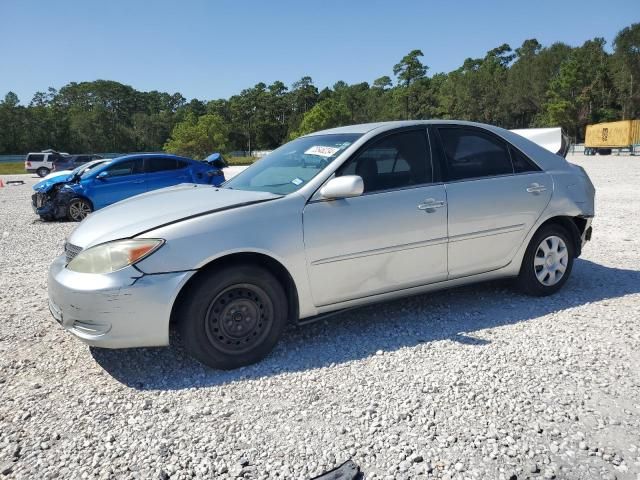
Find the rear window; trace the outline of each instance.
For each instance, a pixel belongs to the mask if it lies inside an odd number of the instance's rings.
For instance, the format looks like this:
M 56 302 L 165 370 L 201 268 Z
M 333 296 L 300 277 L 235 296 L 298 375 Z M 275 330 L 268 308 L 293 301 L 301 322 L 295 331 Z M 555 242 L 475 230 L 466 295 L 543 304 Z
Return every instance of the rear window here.
M 40 162 L 44 161 L 44 155 L 42 154 L 31 154 L 27 156 L 27 160 L 33 162 Z

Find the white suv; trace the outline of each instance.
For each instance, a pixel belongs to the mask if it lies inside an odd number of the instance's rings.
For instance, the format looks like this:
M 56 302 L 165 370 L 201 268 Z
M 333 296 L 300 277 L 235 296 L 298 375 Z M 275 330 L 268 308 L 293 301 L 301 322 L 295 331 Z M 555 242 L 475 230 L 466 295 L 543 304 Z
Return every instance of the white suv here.
M 25 169 L 27 173 L 35 173 L 40 177 L 44 177 L 50 173 L 53 168 L 53 161 L 66 155 L 64 154 L 53 151 L 45 151 L 41 152 L 28 153 L 25 160 Z

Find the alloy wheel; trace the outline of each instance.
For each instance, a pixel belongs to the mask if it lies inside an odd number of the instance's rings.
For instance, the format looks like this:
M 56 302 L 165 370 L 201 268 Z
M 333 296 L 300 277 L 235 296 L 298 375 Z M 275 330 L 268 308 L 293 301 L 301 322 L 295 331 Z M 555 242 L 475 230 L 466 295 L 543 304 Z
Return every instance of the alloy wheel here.
M 77 200 L 72 202 L 69 206 L 69 215 L 73 221 L 80 221 L 87 217 L 91 212 L 91 208 L 88 203 L 82 200 Z

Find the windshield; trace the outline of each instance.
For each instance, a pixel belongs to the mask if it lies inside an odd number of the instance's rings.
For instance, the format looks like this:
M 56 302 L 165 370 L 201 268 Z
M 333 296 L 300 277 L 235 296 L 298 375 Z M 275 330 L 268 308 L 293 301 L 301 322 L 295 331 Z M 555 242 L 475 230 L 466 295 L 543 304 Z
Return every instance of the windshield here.
M 284 195 L 298 190 L 328 165 L 349 146 L 362 135 L 358 134 L 329 134 L 298 138 L 280 147 L 239 174 L 224 184 L 224 187 L 241 190 L 255 190 Z
M 96 167 L 100 166 L 104 166 L 111 162 L 107 160 L 100 160 L 98 161 L 90 162 L 82 165 L 73 170 L 71 175 L 74 176 L 78 175 L 82 178 L 86 178 L 86 177 L 90 172 L 92 170 Z

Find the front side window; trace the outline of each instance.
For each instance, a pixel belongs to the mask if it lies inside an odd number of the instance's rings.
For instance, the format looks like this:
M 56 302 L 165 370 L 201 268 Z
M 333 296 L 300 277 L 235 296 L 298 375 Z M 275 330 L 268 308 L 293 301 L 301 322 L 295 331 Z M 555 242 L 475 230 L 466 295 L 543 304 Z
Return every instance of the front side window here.
M 142 173 L 142 159 L 132 159 L 120 162 L 119 162 L 111 166 L 106 169 L 110 177 L 116 177 Z
M 292 141 L 280 147 L 225 183 L 223 188 L 263 191 L 283 195 L 296 191 L 311 180 L 342 153 L 347 148 L 360 137 L 360 134 L 328 134 L 302 137 Z
M 445 154 L 446 164 L 449 180 L 460 180 L 513 174 L 513 169 L 507 148 L 502 142 L 490 135 L 475 129 L 455 128 L 438 128 Z
M 394 189 L 404 188 L 432 182 L 432 173 L 426 130 L 419 130 L 402 132 L 389 135 L 373 143 L 347 162 L 336 172 L 336 176 L 351 175 L 359 175 L 363 180 L 365 193 Z

